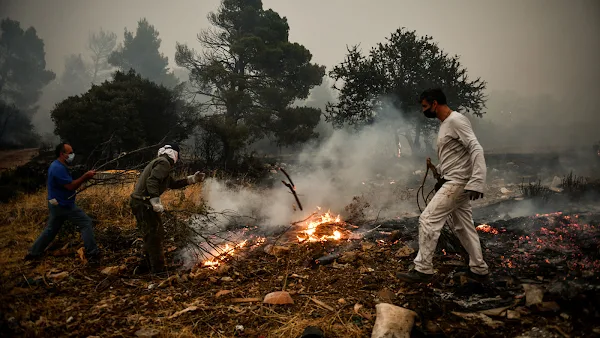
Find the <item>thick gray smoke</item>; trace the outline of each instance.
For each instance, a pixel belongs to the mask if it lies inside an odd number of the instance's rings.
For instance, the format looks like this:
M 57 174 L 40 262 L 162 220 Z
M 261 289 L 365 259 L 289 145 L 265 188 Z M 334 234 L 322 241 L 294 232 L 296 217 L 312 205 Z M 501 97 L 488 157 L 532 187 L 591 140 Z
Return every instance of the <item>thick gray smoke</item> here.
M 600 141 L 596 131 L 597 127 L 600 122 L 599 115 L 592 113 L 593 109 L 588 101 L 571 102 L 558 99 L 549 95 L 536 97 L 525 97 L 515 92 L 509 91 L 492 91 L 486 104 L 488 113 L 481 119 L 473 119 L 474 130 L 478 133 L 480 141 L 486 150 L 496 152 L 545 152 L 569 151 L 579 148 L 589 149 L 593 143 Z
M 343 214 L 344 208 L 352 202 L 354 196 L 362 196 L 370 205 L 371 217 L 392 217 L 414 213 L 415 204 L 414 199 L 405 195 L 407 182 L 414 182 L 422 177 L 412 174 L 415 169 L 412 161 L 407 157 L 398 157 L 398 147 L 395 140 L 396 126 L 405 125 L 399 118 L 400 114 L 388 108 L 377 123 L 357 131 L 349 129 L 336 130 L 323 141 L 305 146 L 289 163 L 279 163 L 290 175 L 295 185 L 304 210 L 294 210 L 295 200 L 286 187 L 278 181 L 287 179 L 281 172 L 270 174 L 276 183 L 272 189 L 238 188 L 228 188 L 223 182 L 208 179 L 205 185 L 205 197 L 209 206 L 215 210 L 231 210 L 243 215 L 255 217 L 261 220 L 259 224 L 267 226 L 285 225 L 291 222 L 303 219 L 319 207 L 324 211 L 330 210 L 336 214 Z M 409 145 L 403 144 L 405 151 Z

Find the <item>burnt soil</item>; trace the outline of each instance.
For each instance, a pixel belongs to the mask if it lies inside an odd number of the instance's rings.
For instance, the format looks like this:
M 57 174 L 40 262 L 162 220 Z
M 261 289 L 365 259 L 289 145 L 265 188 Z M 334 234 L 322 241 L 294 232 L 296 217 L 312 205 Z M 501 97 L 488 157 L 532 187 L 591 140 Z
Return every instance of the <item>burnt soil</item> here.
M 297 337 L 307 325 L 319 325 L 328 337 L 369 337 L 375 321 L 375 304 L 386 302 L 414 310 L 419 316 L 411 336 L 470 337 L 513 337 L 531 330 L 545 330 L 547 336 L 597 337 L 600 331 L 600 313 L 597 305 L 600 301 L 600 214 L 591 212 L 573 213 L 556 213 L 489 222 L 480 233 L 485 258 L 491 269 L 491 280 L 482 284 L 457 276 L 466 268 L 464 259 L 441 243 L 434 261 L 438 273 L 430 284 L 409 285 L 399 281 L 394 274 L 409 268 L 416 253 L 417 218 L 382 221 L 359 229 L 347 224 L 345 234 L 371 230 L 358 239 L 326 242 L 296 243 L 294 229 L 277 239 L 271 237 L 263 244 L 250 246 L 218 269 L 198 267 L 188 270 L 178 269 L 177 246 L 171 242 L 166 245 L 168 260 L 172 263 L 171 272 L 162 276 L 151 275 L 143 271 L 140 242 L 135 231 L 112 228 L 97 231 L 97 238 L 105 253 L 100 266 L 93 266 L 83 261 L 77 252 L 82 246 L 76 237 L 56 243 L 42 262 L 25 264 L 17 270 L 2 272 L 0 331 L 9 336 L 133 336 L 139 329 L 157 329 L 163 336 L 250 337 Z M 261 302 L 267 293 L 287 290 L 295 302 L 290 305 L 268 305 Z M 467 319 L 460 313 L 472 313 L 501 307 L 511 310 L 510 319 L 505 312 L 482 319 Z M 526 305 L 528 299 L 523 284 L 533 285 L 543 291 L 543 302 Z M 112 276 L 100 272 L 108 266 L 121 266 L 121 270 Z M 278 246 L 269 254 L 263 249 L 269 244 Z M 243 332 L 235 329 L 239 324 L 244 327 Z M 189 312 L 177 314 L 186 308 Z

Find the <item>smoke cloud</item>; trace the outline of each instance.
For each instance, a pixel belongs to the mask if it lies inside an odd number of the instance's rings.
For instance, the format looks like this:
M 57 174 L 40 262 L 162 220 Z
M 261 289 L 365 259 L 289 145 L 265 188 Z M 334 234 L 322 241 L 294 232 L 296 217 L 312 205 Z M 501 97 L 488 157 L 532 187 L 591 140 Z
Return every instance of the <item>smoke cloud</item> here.
M 416 162 L 406 156 L 398 158 L 398 148 L 395 139 L 396 126 L 406 125 L 399 117 L 399 113 L 391 108 L 386 108 L 377 122 L 358 131 L 348 128 L 335 130 L 326 138 L 306 146 L 286 163 L 279 163 L 290 175 L 294 183 L 304 211 L 294 210 L 295 201 L 293 196 L 280 180 L 287 180 L 281 172 L 272 173 L 273 187 L 268 189 L 248 188 L 241 187 L 231 188 L 221 181 L 209 179 L 205 185 L 205 198 L 208 206 L 215 210 L 231 210 L 241 215 L 254 217 L 260 220 L 259 224 L 269 227 L 284 225 L 303 219 L 318 208 L 337 214 L 344 214 L 344 208 L 350 204 L 355 196 L 361 196 L 370 204 L 368 217 L 392 217 L 415 213 L 416 206 L 414 196 L 406 195 L 406 184 L 418 182 L 423 176 L 414 174 Z M 403 144 L 403 151 L 407 150 L 407 144 Z

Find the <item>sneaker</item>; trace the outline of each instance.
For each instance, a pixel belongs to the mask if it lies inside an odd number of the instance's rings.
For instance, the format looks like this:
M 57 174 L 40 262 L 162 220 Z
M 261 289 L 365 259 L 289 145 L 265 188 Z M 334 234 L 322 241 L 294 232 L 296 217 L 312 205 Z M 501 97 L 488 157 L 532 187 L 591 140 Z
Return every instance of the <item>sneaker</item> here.
M 406 273 L 399 273 L 395 276 L 402 281 L 406 282 L 415 283 L 429 282 L 432 278 L 434 274 L 428 274 L 422 273 L 416 270 L 411 270 Z

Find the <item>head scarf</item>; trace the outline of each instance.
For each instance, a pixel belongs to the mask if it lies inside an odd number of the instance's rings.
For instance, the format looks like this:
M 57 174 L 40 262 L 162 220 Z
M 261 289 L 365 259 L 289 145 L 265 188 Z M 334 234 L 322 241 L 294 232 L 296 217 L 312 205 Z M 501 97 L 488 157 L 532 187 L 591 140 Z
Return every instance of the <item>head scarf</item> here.
M 158 152 L 158 156 L 165 154 L 167 155 L 176 163 L 178 160 L 179 147 L 176 145 L 170 146 L 172 145 L 165 145 L 159 149 Z

